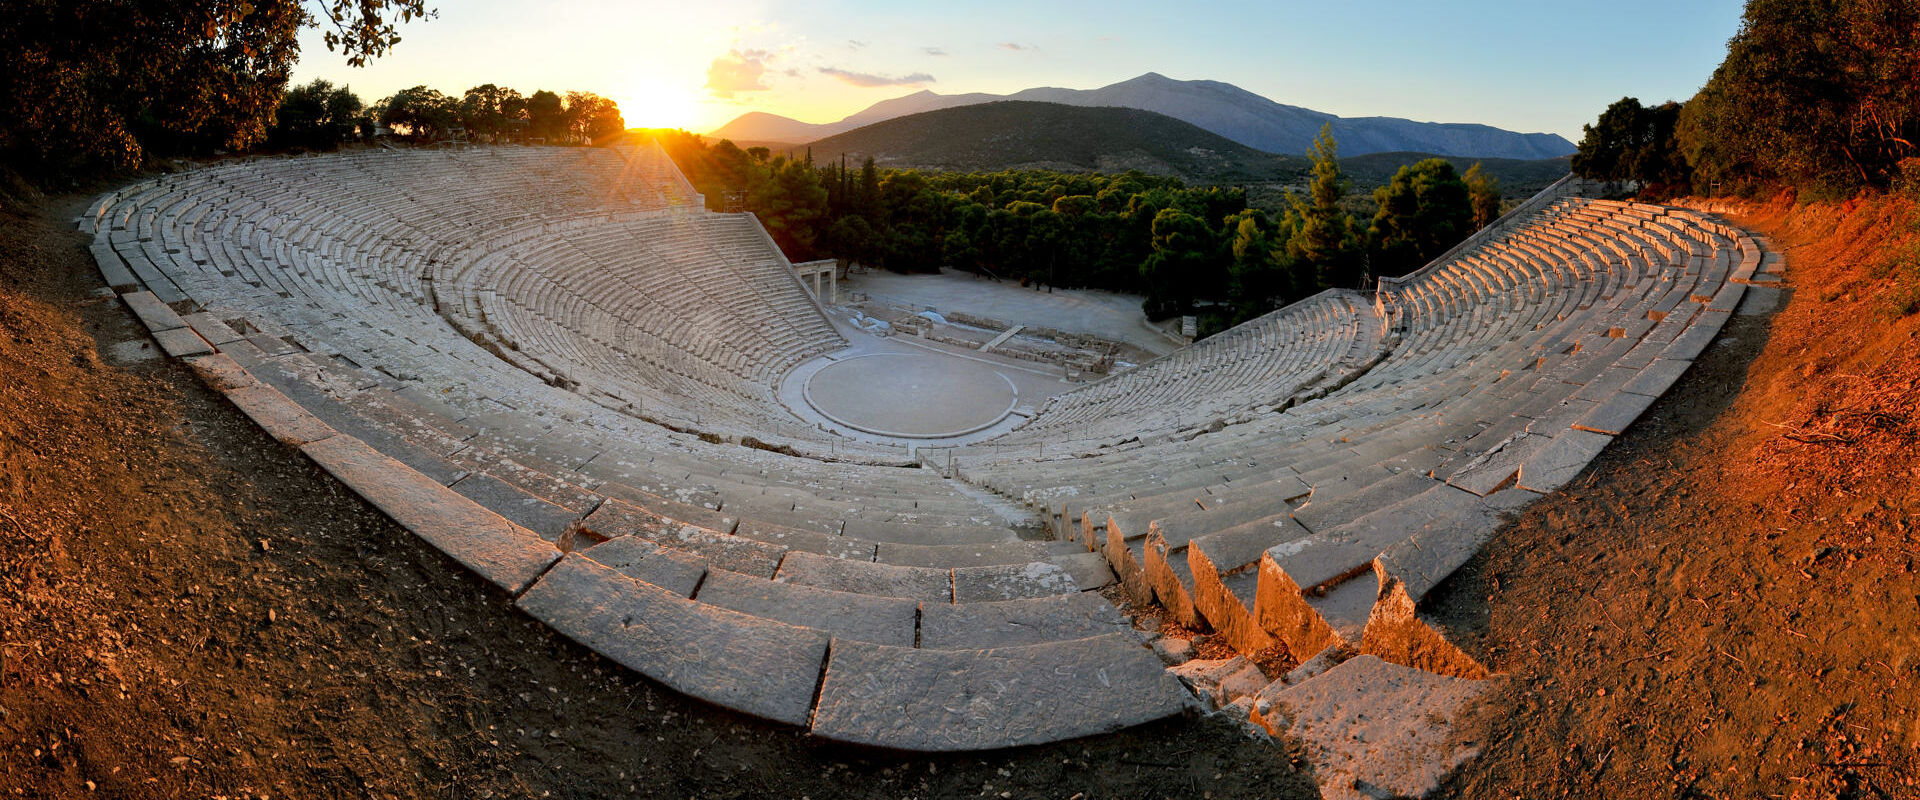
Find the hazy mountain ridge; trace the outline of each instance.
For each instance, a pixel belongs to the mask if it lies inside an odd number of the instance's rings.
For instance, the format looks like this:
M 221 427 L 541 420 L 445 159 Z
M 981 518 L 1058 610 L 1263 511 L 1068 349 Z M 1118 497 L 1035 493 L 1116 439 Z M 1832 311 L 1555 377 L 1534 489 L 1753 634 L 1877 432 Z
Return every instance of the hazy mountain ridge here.
M 1041 168 L 1074 171 L 1122 172 L 1131 169 L 1204 183 L 1292 180 L 1306 171 L 1306 159 L 1261 152 L 1172 117 L 1138 109 L 1115 107 L 1082 107 L 1026 101 L 998 101 L 923 112 L 876 123 L 804 145 L 818 162 L 873 157 L 879 166 L 968 171 Z
M 1556 134 L 1515 132 L 1473 123 L 1434 123 L 1387 117 L 1344 118 L 1310 109 L 1285 105 L 1224 82 L 1204 80 L 1180 81 L 1151 73 L 1090 91 L 1040 86 L 1003 96 L 981 93 L 945 96 L 928 90 L 884 101 L 835 123 L 811 124 L 763 112 L 746 113 L 709 135 L 738 140 L 805 143 L 850 131 L 861 126 L 922 112 L 1007 100 L 1044 102 L 1086 107 L 1123 107 L 1155 112 L 1181 120 L 1245 146 L 1270 153 L 1302 154 L 1323 125 L 1331 123 L 1344 156 L 1396 151 L 1415 151 L 1462 157 L 1533 159 L 1558 157 L 1574 152 L 1573 144 Z

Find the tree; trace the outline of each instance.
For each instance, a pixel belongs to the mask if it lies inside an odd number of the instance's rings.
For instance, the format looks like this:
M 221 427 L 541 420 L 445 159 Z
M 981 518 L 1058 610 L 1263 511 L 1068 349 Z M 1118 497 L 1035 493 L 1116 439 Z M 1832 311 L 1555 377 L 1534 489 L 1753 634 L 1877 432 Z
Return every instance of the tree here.
M 568 92 L 566 110 L 570 132 L 577 141 L 593 141 L 619 133 L 625 129 L 625 124 L 617 104 L 612 100 L 590 92 Z
M 810 257 L 820 227 L 825 227 L 827 192 L 820 184 L 816 172 L 805 164 L 781 158 L 772 164 L 765 179 L 757 182 L 748 192 L 748 204 L 782 248 L 798 260 Z
M 1211 274 L 1215 239 L 1204 221 L 1177 208 L 1163 208 L 1155 214 L 1152 221 L 1151 253 L 1140 267 L 1140 274 L 1148 290 L 1147 308 L 1150 316 L 1167 316 L 1191 310 L 1197 287 L 1213 282 L 1218 277 Z
M 1920 153 L 1920 4 L 1909 0 L 1748 0 L 1739 32 L 1730 41 L 1726 58 L 1699 93 L 1684 106 L 1676 125 L 1680 147 L 1701 189 L 1718 182 L 1747 187 L 1773 181 L 1838 191 L 1888 185 L 1900 161 Z
M 1460 179 L 1451 163 L 1444 159 L 1432 158 L 1401 167 L 1388 184 L 1375 190 L 1374 199 L 1378 209 L 1368 230 L 1374 268 L 1381 274 L 1399 275 L 1418 268 L 1464 239 L 1472 230 L 1473 213 L 1468 185 Z
M 414 139 L 431 140 L 445 133 L 460 121 L 458 102 L 442 93 L 423 85 L 403 90 L 381 101 L 377 109 L 377 117 L 381 124 L 397 131 L 404 129 L 407 136 Z
M 287 89 L 276 110 L 274 123 L 269 132 L 269 141 L 280 147 L 303 147 L 317 149 L 330 149 L 357 134 L 364 119 L 362 101 L 346 87 L 335 87 L 328 81 L 317 79 L 307 84 Z
M 1595 124 L 1583 126 L 1584 134 L 1571 163 L 1573 173 L 1589 179 L 1612 182 L 1637 181 L 1645 191 L 1656 194 L 1686 185 L 1692 177 L 1675 133 L 1682 111 L 1681 104 L 1670 102 L 1654 107 L 1644 107 L 1637 98 L 1625 97 L 1609 106 Z
M 461 124 L 472 134 L 490 137 L 498 137 L 509 132 L 512 123 L 524 119 L 526 100 L 515 89 L 499 87 L 490 83 L 468 89 L 459 103 L 459 115 Z
M 1338 161 L 1337 145 L 1329 125 L 1324 125 L 1309 152 L 1313 178 L 1307 198 L 1293 197 L 1291 214 L 1298 229 L 1287 239 L 1287 255 L 1302 269 L 1310 270 L 1319 288 L 1343 287 L 1356 289 L 1363 274 L 1352 218 L 1340 205 L 1346 190 L 1346 182 Z
M 529 132 L 531 136 L 543 138 L 547 143 L 554 144 L 563 141 L 568 134 L 571 122 L 567 115 L 562 98 L 553 91 L 540 90 L 527 97 L 525 110 L 529 123 Z
M 1498 179 L 1488 175 L 1484 172 L 1480 163 L 1476 162 L 1464 175 L 1463 180 L 1469 189 L 1472 218 L 1472 230 L 1477 231 L 1490 225 L 1499 218 L 1503 199 Z
M 356 65 L 383 54 L 400 40 L 394 25 L 430 15 L 423 0 L 324 0 L 313 15 L 297 0 L 258 0 L 250 3 L 198 0 L 162 3 L 93 3 L 58 0 L 15 0 L 0 17 L 0 129 L 0 159 L 27 174 L 40 176 L 132 168 L 153 154 L 247 148 L 265 139 L 298 52 L 297 36 L 304 25 L 332 25 L 326 43 Z

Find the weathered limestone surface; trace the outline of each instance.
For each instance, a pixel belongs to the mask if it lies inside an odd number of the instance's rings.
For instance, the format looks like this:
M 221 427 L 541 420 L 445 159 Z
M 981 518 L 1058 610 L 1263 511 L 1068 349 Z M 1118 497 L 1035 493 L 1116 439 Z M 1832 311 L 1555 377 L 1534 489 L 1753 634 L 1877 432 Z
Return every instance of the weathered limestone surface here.
M 558 541 L 562 534 L 580 520 L 578 514 L 492 476 L 477 473 L 467 475 L 451 485 L 454 490 L 508 519 L 537 533 L 549 541 Z
M 840 591 L 750 577 L 724 570 L 710 571 L 697 596 L 700 602 L 786 623 L 829 633 L 838 640 L 852 640 L 906 647 L 914 646 L 916 618 L 921 603 L 911 599 Z M 930 608 L 952 608 L 947 605 L 928 604 Z
M 954 568 L 953 573 L 954 603 L 988 602 L 1038 597 L 1079 592 L 1080 588 L 1067 571 L 1051 561 L 1037 561 L 1024 564 Z
M 698 603 L 652 585 L 636 581 L 578 555 L 569 555 L 516 603 L 526 613 L 598 653 L 685 694 L 754 716 L 797 725 L 807 724 L 814 689 L 830 637 L 824 633 Z
M 660 587 L 682 597 L 691 597 L 709 570 L 703 559 L 654 544 L 638 537 L 622 536 L 601 543 L 580 552 L 583 556 L 634 579 Z
M 1085 639 L 982 650 L 935 650 L 835 642 L 812 726 L 814 734 L 832 740 L 918 751 L 951 751 L 1030 745 L 1113 731 L 1180 713 L 1192 700 L 1149 650 L 1124 634 L 1109 634 Z
M 1532 454 L 1521 466 L 1517 479 L 1518 488 L 1544 493 L 1555 491 L 1578 476 L 1592 459 L 1599 454 L 1612 439 L 1609 435 L 1579 430 L 1571 430 L 1559 434 L 1546 446 Z
M 1044 545 L 1037 542 L 1009 541 L 989 543 L 945 545 L 916 545 L 887 542 L 879 543 L 875 560 L 879 563 L 906 566 L 929 567 L 963 567 L 1023 564 L 1048 558 L 1048 554 Z
M 286 444 L 297 447 L 336 436 L 334 429 L 272 387 L 261 384 L 253 384 L 226 391 L 227 398 L 253 421 L 274 438 Z
M 304 445 L 301 450 L 320 466 L 388 516 L 480 576 L 510 592 L 520 592 L 560 557 L 559 551 L 535 535 L 432 480 L 383 455 L 352 436 L 339 435 Z
M 1302 743 L 1312 754 L 1323 795 L 1330 800 L 1425 796 L 1452 770 L 1478 752 L 1471 744 L 1448 745 L 1450 722 L 1483 688 L 1484 683 L 1431 674 L 1362 655 L 1347 661 L 1310 680 L 1288 688 L 1272 700 L 1289 736 Z
M 906 598 L 933 603 L 953 603 L 952 570 L 879 564 L 827 557 L 805 552 L 793 552 L 784 560 L 774 578 L 778 581 L 839 591 Z
M 153 332 L 155 339 L 169 356 L 177 358 L 210 354 L 216 351 L 190 328 L 182 327 Z
M 609 500 L 582 522 L 585 527 L 604 537 L 634 536 L 698 554 L 716 567 L 765 578 L 772 577 L 787 552 L 787 548 L 712 530 L 672 519 L 623 501 Z
M 185 324 L 173 310 L 157 298 L 153 293 L 143 291 L 120 295 L 121 298 L 150 331 L 156 333 L 167 330 L 183 328 Z
M 1132 630 L 1130 623 L 1115 607 L 1095 593 L 1076 593 L 1018 600 L 940 605 L 929 604 L 922 607 L 920 623 L 920 647 L 932 649 L 970 649 L 1031 644 L 1083 638 Z

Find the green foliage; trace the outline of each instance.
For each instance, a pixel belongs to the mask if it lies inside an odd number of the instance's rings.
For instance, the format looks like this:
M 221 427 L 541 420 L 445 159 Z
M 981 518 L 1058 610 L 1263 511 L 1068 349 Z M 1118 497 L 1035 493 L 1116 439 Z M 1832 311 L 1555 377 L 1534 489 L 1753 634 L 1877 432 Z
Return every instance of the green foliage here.
M 301 147 L 313 149 L 332 149 L 342 142 L 358 137 L 372 123 L 365 115 L 363 102 L 346 87 L 335 87 L 325 80 L 317 79 L 308 84 L 287 89 L 276 111 L 274 123 L 269 132 L 269 142 L 276 147 Z
M 385 53 L 400 40 L 393 24 L 431 15 L 420 0 L 327 0 L 311 15 L 297 0 L 261 0 L 245 3 L 205 0 L 158 3 L 111 3 L 17 0 L 0 13 L 0 65 L 0 158 L 25 174 L 42 176 L 132 168 L 151 155 L 247 148 L 265 139 L 298 52 L 297 34 L 304 25 L 332 24 L 327 42 L 356 64 Z
M 526 108 L 526 99 L 516 90 L 489 83 L 468 89 L 459 102 L 458 116 L 461 123 L 471 134 L 486 137 L 499 137 L 509 134 L 515 122 L 523 122 Z
M 1357 288 L 1364 277 L 1360 246 L 1352 218 L 1342 207 L 1341 202 L 1347 190 L 1347 183 L 1342 172 L 1331 128 L 1329 124 L 1322 129 L 1309 153 L 1313 177 L 1307 198 L 1293 198 L 1289 216 L 1294 233 L 1288 239 L 1287 254 L 1297 268 L 1311 271 L 1317 288 Z
M 1344 204 L 1346 188 L 1331 133 L 1322 131 L 1312 197 L 1297 198 L 1294 210 L 1276 219 L 1248 206 L 1246 192 L 1238 187 L 1190 187 L 1175 178 L 1137 173 L 1105 174 L 1043 170 L 935 172 L 878 168 L 870 158 L 855 166 L 840 158 L 815 166 L 811 156 L 789 157 L 742 149 L 725 139 L 714 144 L 684 131 L 650 131 L 713 209 L 726 208 L 728 196 L 737 196 L 762 219 L 791 259 L 827 257 L 904 272 L 929 271 L 948 266 L 1020 282 L 1144 293 L 1151 315 L 1198 314 L 1212 331 L 1255 317 L 1332 285 L 1358 286 L 1366 248 Z M 1456 175 L 1454 194 L 1427 194 L 1429 207 L 1450 197 L 1458 206 L 1449 218 L 1471 219 L 1467 190 Z M 1446 216 L 1430 207 L 1428 216 Z
M 1490 225 L 1501 215 L 1502 195 L 1499 180 L 1485 173 L 1480 163 L 1475 163 L 1462 178 L 1470 191 L 1471 225 L 1473 231 L 1477 231 Z
M 617 134 L 625 130 L 624 121 L 616 103 L 610 99 L 602 97 L 590 92 L 568 92 L 565 113 L 569 132 L 574 140 L 588 142 Z
M 1368 230 L 1374 268 L 1381 274 L 1400 275 L 1418 268 L 1464 239 L 1473 229 L 1473 209 L 1468 185 L 1459 177 L 1450 163 L 1441 159 L 1430 159 L 1401 169 L 1388 185 L 1375 190 L 1374 196 L 1378 209 Z
M 1583 126 L 1584 136 L 1572 161 L 1572 171 L 1581 177 L 1608 182 L 1637 181 L 1648 194 L 1662 194 L 1685 190 L 1691 178 L 1691 170 L 1682 152 L 1676 129 L 1682 114 L 1682 105 L 1670 102 L 1648 109 L 1635 98 L 1627 97 L 1615 102 L 1603 112 L 1596 124 Z
M 443 135 L 460 122 L 460 110 L 458 102 L 437 90 L 421 85 L 400 91 L 380 102 L 376 109 L 376 117 L 380 123 L 398 133 L 415 139 L 428 140 Z
M 1859 187 L 1886 188 L 1901 159 L 1917 155 L 1914 142 L 1920 141 L 1920 3 L 1910 0 L 1748 0 L 1740 31 L 1731 40 L 1726 58 L 1700 92 L 1688 102 L 1677 125 L 1679 143 L 1700 189 L 1745 190 L 1776 182 L 1832 193 Z

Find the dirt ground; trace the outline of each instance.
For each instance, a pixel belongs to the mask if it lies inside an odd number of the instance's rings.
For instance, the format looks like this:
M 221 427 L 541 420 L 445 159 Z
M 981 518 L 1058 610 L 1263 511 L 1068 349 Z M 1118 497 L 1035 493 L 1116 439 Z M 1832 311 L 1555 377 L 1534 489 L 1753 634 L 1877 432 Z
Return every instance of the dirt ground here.
M 1446 586 L 1436 606 L 1486 664 L 1506 675 L 1461 734 L 1484 751 L 1446 787 L 1449 797 L 1920 798 L 1920 513 L 1920 315 L 1904 314 L 1906 288 L 1883 269 L 1888 253 L 1913 239 L 1910 204 L 1895 200 L 1800 207 L 1783 197 L 1733 218 L 1768 235 L 1787 256 L 1792 302 L 1773 318 L 1738 316 L 1680 384 L 1564 492 L 1534 505 Z
M 908 756 L 822 745 L 799 732 L 706 707 L 611 665 L 514 611 L 507 598 L 419 542 L 250 423 L 173 363 L 157 358 L 122 368 L 103 364 L 95 348 L 143 337 L 116 301 L 88 296 L 101 284 L 70 221 L 88 200 L 72 195 L 0 210 L 0 628 L 0 796 L 165 798 L 812 797 L 1313 797 L 1314 787 L 1284 750 L 1209 719 L 1176 720 L 1098 739 L 1016 751 L 946 757 Z

